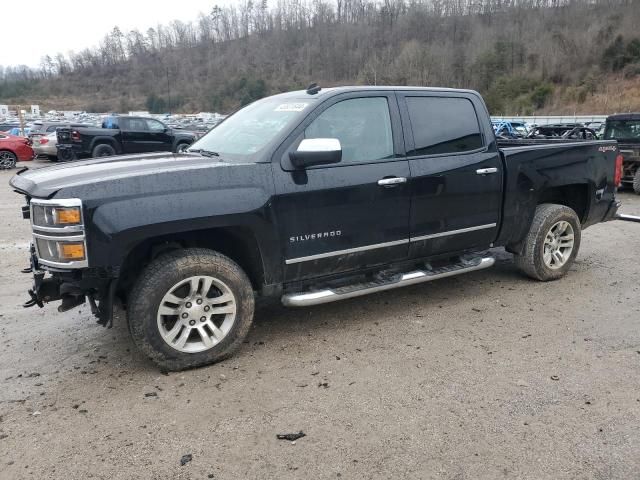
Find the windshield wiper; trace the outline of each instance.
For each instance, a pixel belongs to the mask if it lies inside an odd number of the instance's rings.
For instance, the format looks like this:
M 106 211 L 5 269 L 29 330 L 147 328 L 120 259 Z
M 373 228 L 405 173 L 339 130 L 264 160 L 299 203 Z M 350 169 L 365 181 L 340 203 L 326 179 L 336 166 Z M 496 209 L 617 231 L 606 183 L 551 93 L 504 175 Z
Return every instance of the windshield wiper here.
M 201 154 L 202 156 L 211 157 L 218 157 L 221 155 L 217 152 L 211 151 L 203 149 L 189 149 L 188 152 L 192 152 Z

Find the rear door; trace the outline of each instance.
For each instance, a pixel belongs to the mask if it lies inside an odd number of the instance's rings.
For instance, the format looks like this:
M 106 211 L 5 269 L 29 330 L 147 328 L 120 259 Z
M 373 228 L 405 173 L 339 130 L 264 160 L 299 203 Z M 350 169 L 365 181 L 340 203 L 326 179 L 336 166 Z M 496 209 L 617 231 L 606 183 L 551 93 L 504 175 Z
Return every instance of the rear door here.
M 478 115 L 487 115 L 483 104 L 475 94 L 407 91 L 398 94 L 405 135 L 407 156 L 411 173 L 411 208 L 410 221 L 411 235 L 410 256 L 415 258 L 438 255 L 488 247 L 496 239 L 501 211 L 503 166 L 492 131 L 485 131 Z
M 372 91 L 341 95 L 328 99 L 303 122 L 275 154 L 274 173 L 276 195 L 273 201 L 283 245 L 285 280 L 292 281 L 340 273 L 407 259 L 409 239 L 409 191 L 408 186 L 409 166 L 404 154 L 397 102 L 394 92 L 376 92 Z M 317 166 L 301 170 L 293 168 L 289 160 L 288 153 L 295 150 L 303 138 L 338 138 L 342 147 L 342 161 L 337 164 Z

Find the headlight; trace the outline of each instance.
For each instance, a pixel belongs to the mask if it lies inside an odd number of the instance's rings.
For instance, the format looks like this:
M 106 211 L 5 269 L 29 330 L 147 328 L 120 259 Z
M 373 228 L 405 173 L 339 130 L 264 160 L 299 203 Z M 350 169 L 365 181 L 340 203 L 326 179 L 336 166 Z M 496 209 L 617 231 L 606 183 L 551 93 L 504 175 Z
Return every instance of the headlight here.
M 42 200 L 33 198 L 30 203 L 32 228 L 36 253 L 41 264 L 61 268 L 82 268 L 88 265 L 83 217 L 82 204 L 79 199 Z
M 32 200 L 32 222 L 35 227 L 55 227 L 74 226 L 82 225 L 82 216 L 81 205 L 74 206 L 70 205 L 66 206 L 53 204 L 46 204 L 41 200 Z

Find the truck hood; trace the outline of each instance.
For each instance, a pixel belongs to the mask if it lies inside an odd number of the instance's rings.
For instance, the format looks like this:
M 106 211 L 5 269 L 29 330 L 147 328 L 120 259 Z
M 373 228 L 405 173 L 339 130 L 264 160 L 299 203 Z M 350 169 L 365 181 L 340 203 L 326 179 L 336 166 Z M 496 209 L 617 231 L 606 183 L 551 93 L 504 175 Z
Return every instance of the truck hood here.
M 194 153 L 175 154 L 163 152 L 159 153 L 120 156 L 65 163 L 37 169 L 26 169 L 21 171 L 10 180 L 10 184 L 14 189 L 31 197 L 40 198 L 49 198 L 64 190 L 64 196 L 80 190 L 85 195 L 90 191 L 109 189 L 112 195 L 132 193 L 131 189 L 138 190 L 134 193 L 142 193 L 150 178 L 155 178 L 157 185 L 166 191 L 174 188 L 195 188 L 196 178 L 211 177 L 210 172 L 223 168 L 248 166 L 253 164 L 229 163 L 216 158 L 204 157 Z

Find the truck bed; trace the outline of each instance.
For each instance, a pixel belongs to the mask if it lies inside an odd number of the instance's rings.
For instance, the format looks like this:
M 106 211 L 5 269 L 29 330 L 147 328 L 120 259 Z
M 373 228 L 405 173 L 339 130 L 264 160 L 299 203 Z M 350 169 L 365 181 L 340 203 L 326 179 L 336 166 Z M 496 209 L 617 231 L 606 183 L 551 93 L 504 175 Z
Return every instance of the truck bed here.
M 511 147 L 501 148 L 506 174 L 504 189 L 503 221 L 497 244 L 502 245 L 509 245 L 524 237 L 535 213 L 536 205 L 545 201 L 550 202 L 560 200 L 553 197 L 553 188 L 560 185 L 575 184 L 575 199 L 584 199 L 575 208 L 584 228 L 595 223 L 606 220 L 614 201 L 616 188 L 614 184 L 615 160 L 618 153 L 617 142 L 608 140 L 574 141 L 537 140 L 533 143 L 527 140 L 509 141 Z M 540 199 L 538 194 L 544 190 L 551 197 Z

